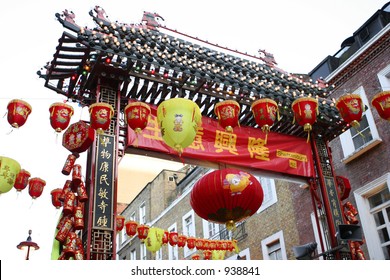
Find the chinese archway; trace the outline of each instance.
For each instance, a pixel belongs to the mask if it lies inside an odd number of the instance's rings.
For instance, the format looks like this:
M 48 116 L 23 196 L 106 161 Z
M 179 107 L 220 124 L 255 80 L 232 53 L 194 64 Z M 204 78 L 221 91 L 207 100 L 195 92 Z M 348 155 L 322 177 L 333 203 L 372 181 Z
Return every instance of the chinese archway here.
M 117 184 L 116 171 L 120 160 L 130 146 L 143 150 L 167 154 L 176 159 L 179 153 L 164 143 L 157 119 L 157 107 L 165 100 L 177 98 L 189 99 L 200 108 L 202 119 L 192 144 L 184 148 L 180 156 L 184 159 L 208 160 L 224 164 L 233 164 L 303 178 L 309 182 L 314 196 L 325 197 L 323 206 L 327 214 L 327 223 L 332 247 L 338 246 L 336 225 L 345 223 L 341 209 L 327 143 L 342 133 L 349 125 L 340 115 L 329 96 L 331 88 L 305 80 L 276 68 L 262 57 L 241 58 L 243 53 L 230 54 L 207 43 L 200 45 L 177 38 L 174 30 L 159 25 L 155 19 L 159 15 L 148 13 L 147 21 L 134 25 L 109 20 L 95 9 L 89 12 L 97 27 L 82 27 L 76 23 L 77 18 L 66 10 L 55 15 L 66 30 L 61 36 L 52 60 L 44 72 L 38 70 L 38 75 L 45 80 L 46 87 L 86 107 L 93 108 L 98 104 L 105 104 L 108 109 L 103 108 L 94 123 L 103 127 L 98 133 L 88 132 L 92 129 L 84 123 L 84 142 L 76 144 L 83 149 L 69 149 L 72 154 L 87 153 L 87 166 L 85 182 L 81 181 L 87 189 L 88 200 L 80 202 L 85 212 L 94 215 L 84 215 L 84 226 L 82 241 L 84 245 L 84 259 L 116 259 L 116 202 Z M 147 126 L 143 120 L 141 132 L 130 129 L 125 111 L 130 102 L 143 102 L 150 111 Z M 291 108 L 297 98 L 310 98 L 319 106 L 314 109 L 308 108 L 306 104 L 298 108 Z M 66 147 L 75 147 L 78 131 L 67 131 Z M 179 112 L 171 118 L 175 122 L 172 129 L 178 132 L 182 129 L 183 115 Z M 235 110 L 222 113 L 215 110 L 215 104 L 235 104 Z M 234 129 L 224 129 L 220 122 L 230 116 L 234 117 Z M 252 112 L 254 102 L 263 99 L 271 101 Z M 307 120 L 303 125 L 294 119 L 294 110 Z M 264 130 L 264 123 L 270 126 Z M 99 168 L 105 162 L 105 168 Z

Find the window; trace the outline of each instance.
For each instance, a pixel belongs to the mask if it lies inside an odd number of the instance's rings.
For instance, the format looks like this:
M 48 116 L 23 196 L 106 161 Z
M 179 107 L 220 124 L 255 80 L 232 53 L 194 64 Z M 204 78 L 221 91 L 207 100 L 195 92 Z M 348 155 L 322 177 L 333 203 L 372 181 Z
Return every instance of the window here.
M 147 259 L 146 248 L 145 244 L 143 243 L 141 243 L 140 246 L 140 260 L 145 260 Z
M 196 234 L 195 229 L 194 210 L 192 210 L 190 211 L 182 217 L 183 229 L 183 234 L 186 236 L 195 236 Z M 193 248 L 192 250 L 188 249 L 189 248 L 185 246 L 184 249 L 184 257 L 186 257 L 196 251 Z
M 364 91 L 362 86 L 352 93 L 359 94 L 364 104 L 368 109 L 363 113 L 362 120 L 360 121 L 360 125 L 357 129 L 352 127 L 340 135 L 340 139 L 344 157 L 342 161 L 346 163 L 354 159 L 378 144 L 382 141 L 379 137 L 377 129 L 374 121 L 369 102 Z
M 141 224 L 145 224 L 146 222 L 146 211 L 145 202 L 144 202 L 140 205 L 139 210 L 139 223 Z
M 202 219 L 203 233 L 203 237 L 207 239 L 216 239 L 215 237 L 219 231 L 220 229 L 220 225 L 215 223 L 210 222 L 206 220 Z
M 168 259 L 171 260 L 178 260 L 178 246 L 170 246 L 168 243 Z M 177 227 L 176 223 L 174 224 L 168 228 L 168 232 L 177 232 Z
M 156 258 L 154 259 L 158 260 L 162 260 L 163 258 L 162 248 L 161 248 L 157 251 L 156 252 Z
M 389 188 L 390 184 L 390 173 L 388 173 L 383 176 L 358 189 L 354 193 L 356 204 L 366 243 L 369 254 L 369 258 L 373 260 L 377 259 L 384 260 L 382 259 L 390 260 L 390 192 Z
M 280 231 L 261 241 L 261 246 L 264 260 L 287 260 L 287 256 L 285 248 L 284 240 L 282 231 Z
M 121 234 L 121 243 L 123 243 L 127 240 L 128 236 L 126 233 L 126 229 L 124 227 L 121 231 L 120 236 Z
M 261 206 L 257 212 L 258 213 L 262 212 L 264 210 L 277 202 L 277 197 L 276 192 L 275 183 L 274 179 L 267 178 L 263 177 L 255 176 L 260 183 L 262 187 L 264 195 L 263 202 Z
M 134 249 L 132 249 L 130 253 L 130 260 L 136 260 L 137 259 L 136 256 L 136 250 Z

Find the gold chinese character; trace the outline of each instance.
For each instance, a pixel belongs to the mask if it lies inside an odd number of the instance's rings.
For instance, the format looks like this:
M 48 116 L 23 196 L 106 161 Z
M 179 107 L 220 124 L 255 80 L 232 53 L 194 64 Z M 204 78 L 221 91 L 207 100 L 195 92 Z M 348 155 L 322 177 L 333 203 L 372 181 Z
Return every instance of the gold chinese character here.
M 99 180 L 100 184 L 104 183 L 108 186 L 109 186 L 108 177 L 107 179 L 107 174 L 102 174 L 104 175 L 101 175 Z
M 236 147 L 237 135 L 232 133 L 227 132 L 218 130 L 216 130 L 216 137 L 214 147 L 217 148 L 216 151 L 218 153 L 223 152 L 221 151 L 226 150 L 231 153 L 235 155 L 239 155 L 238 154 Z
M 105 227 L 107 227 L 108 220 L 106 216 L 102 216 L 98 218 L 97 222 L 98 226 Z
M 160 128 L 157 122 L 157 117 L 153 116 L 149 116 L 149 119 L 147 127 L 143 130 L 147 133 L 143 133 L 143 135 L 145 138 L 152 139 L 160 141 L 164 141 L 163 140 L 160 134 Z
M 111 144 L 110 139 L 109 137 L 103 136 L 101 139 L 101 140 L 100 144 L 105 147 L 107 147 L 108 144 Z
M 98 195 L 100 198 L 101 199 L 108 199 L 107 195 L 108 193 L 106 189 L 100 188 Z
M 103 149 L 100 153 L 101 158 L 110 159 L 111 157 L 111 153 L 105 149 Z
M 202 137 L 204 133 L 203 132 L 203 128 L 201 127 L 199 127 L 197 131 L 196 135 L 193 142 L 192 143 L 188 148 L 190 148 L 196 150 L 200 150 L 204 151 L 205 149 L 202 142 Z
M 98 206 L 102 211 L 102 213 L 105 213 L 105 210 L 108 205 L 103 199 L 100 204 Z
M 250 154 L 251 158 L 255 158 L 261 160 L 269 161 L 270 160 L 269 155 L 269 148 L 265 147 L 266 143 L 265 139 L 259 138 L 249 137 L 248 140 L 248 150 Z
M 99 169 L 100 171 L 107 172 L 109 171 L 109 163 L 107 162 L 102 162 Z

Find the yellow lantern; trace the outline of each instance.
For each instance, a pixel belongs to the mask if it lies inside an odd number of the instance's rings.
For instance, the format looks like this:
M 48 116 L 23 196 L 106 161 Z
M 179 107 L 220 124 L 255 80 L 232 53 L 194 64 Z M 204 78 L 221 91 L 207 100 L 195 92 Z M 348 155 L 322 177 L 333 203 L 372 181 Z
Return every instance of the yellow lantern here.
M 222 250 L 213 250 L 212 253 L 212 260 L 224 260 L 226 251 Z
M 184 148 L 188 147 L 194 141 L 198 128 L 201 124 L 201 113 L 197 104 L 189 99 L 181 98 L 174 98 L 162 102 L 157 109 L 157 120 L 159 124 L 164 142 L 180 154 L 182 153 Z
M 9 191 L 13 188 L 16 178 L 17 174 L 20 172 L 21 168 L 20 164 L 15 160 L 11 158 L 5 157 L 0 156 L 0 194 L 5 193 Z
M 153 253 L 159 250 L 160 250 L 161 247 L 163 243 L 163 240 L 164 230 L 159 228 L 153 228 L 150 228 L 148 232 L 148 235 L 144 242 L 145 245 L 147 250 Z

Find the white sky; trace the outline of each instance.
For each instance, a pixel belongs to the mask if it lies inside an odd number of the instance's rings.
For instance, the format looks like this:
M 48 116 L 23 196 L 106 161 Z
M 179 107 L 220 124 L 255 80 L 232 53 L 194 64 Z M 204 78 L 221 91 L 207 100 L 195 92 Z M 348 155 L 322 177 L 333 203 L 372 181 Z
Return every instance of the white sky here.
M 54 14 L 67 9 L 76 13 L 76 22 L 82 26 L 95 27 L 88 13 L 96 4 L 103 7 L 111 20 L 129 23 L 140 23 L 143 11 L 158 12 L 165 20 L 164 25 L 195 37 L 257 56 L 258 49 L 264 49 L 273 54 L 279 67 L 289 72 L 308 73 L 328 55 L 332 55 L 338 51 L 340 44 L 364 23 L 375 12 L 388 2 L 384 0 L 333 0 L 323 1 L 311 0 L 283 1 L 279 0 L 267 1 L 206 1 L 202 0 L 192 1 L 99 1 L 24 1 L 9 1 L 3 6 L 0 21 L 2 28 L 0 49 L 2 70 L 1 74 L 0 117 L 0 155 L 14 158 L 34 177 L 41 177 L 47 184 L 41 197 L 37 198 L 33 204 L 26 188 L 18 197 L 14 189 L 0 196 L 0 260 L 13 260 L 24 259 L 20 251 L 15 248 L 18 243 L 25 240 L 29 229 L 33 230 L 32 239 L 42 248 L 30 255 L 32 260 L 49 260 L 55 226 L 60 211 L 51 206 L 50 190 L 61 187 L 67 178 L 60 173 L 68 152 L 61 144 L 62 135 L 56 136 L 49 123 L 49 107 L 51 103 L 64 101 L 63 97 L 44 87 L 44 80 L 38 78 L 36 72 L 48 61 L 52 59 L 58 40 L 65 29 L 56 20 Z M 32 113 L 23 127 L 12 131 L 5 115 L 8 102 L 15 98 L 23 99 L 32 105 Z M 85 107 L 83 111 L 75 105 L 76 112 L 71 121 L 76 122 L 89 111 Z

